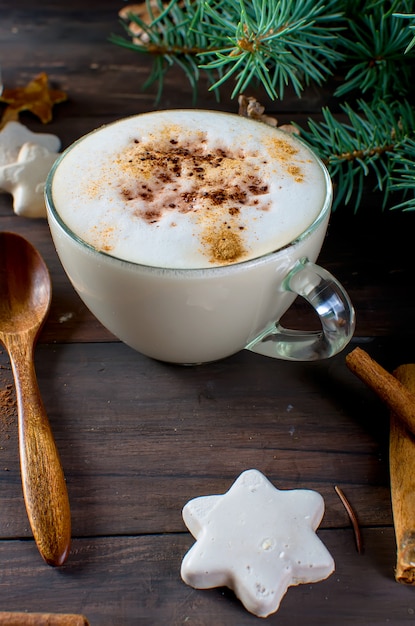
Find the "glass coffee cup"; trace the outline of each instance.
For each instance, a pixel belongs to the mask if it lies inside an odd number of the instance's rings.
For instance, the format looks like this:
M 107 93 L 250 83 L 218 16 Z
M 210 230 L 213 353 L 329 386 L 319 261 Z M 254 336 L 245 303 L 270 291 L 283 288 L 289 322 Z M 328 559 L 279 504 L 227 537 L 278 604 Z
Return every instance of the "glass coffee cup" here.
M 79 139 L 58 158 L 48 177 L 45 190 L 48 220 L 54 243 L 63 266 L 76 291 L 97 319 L 122 341 L 147 356 L 170 363 L 195 364 L 222 359 L 244 349 L 287 360 L 313 360 L 327 358 L 343 350 L 354 333 L 355 314 L 348 295 L 336 278 L 316 264 L 331 213 L 332 185 L 325 166 L 300 139 L 261 123 L 227 113 L 196 110 L 176 110 L 145 113 L 114 122 Z M 316 312 L 322 325 L 318 332 L 284 329 L 279 321 L 298 295 L 306 299 Z

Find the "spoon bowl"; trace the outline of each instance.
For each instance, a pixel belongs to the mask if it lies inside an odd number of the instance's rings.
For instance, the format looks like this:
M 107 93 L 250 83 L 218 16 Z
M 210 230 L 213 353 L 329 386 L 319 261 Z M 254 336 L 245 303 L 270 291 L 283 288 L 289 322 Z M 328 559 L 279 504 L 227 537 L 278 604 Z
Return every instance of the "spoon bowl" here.
M 26 239 L 14 233 L 0 232 L 0 341 L 9 353 L 16 387 L 19 429 L 19 449 L 23 491 L 26 508 L 34 537 L 40 553 L 49 565 L 62 565 L 69 554 L 71 530 L 69 501 L 62 467 L 38 386 L 34 365 L 34 347 L 40 330 L 48 314 L 51 301 L 51 283 L 48 270 L 40 254 Z
M 0 334 L 4 339 L 7 335 L 22 332 L 31 332 L 38 333 L 49 311 L 51 300 L 51 284 L 48 270 L 43 260 L 35 249 L 28 242 L 17 234 L 1 232 L 0 237 L 0 253 L 1 257 L 0 268 L 0 324 Z

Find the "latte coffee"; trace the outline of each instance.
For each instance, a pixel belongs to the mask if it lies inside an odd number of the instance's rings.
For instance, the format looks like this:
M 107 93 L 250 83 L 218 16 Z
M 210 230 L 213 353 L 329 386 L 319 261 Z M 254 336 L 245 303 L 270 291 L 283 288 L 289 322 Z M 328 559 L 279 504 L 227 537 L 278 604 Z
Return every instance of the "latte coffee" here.
M 246 261 L 284 247 L 308 228 L 320 212 L 326 198 L 326 179 L 320 164 L 308 148 L 287 133 L 251 120 L 223 113 L 210 117 L 203 111 L 156 112 L 124 119 L 92 133 L 71 149 L 56 172 L 53 183 L 53 197 L 62 218 L 74 233 L 94 248 L 124 260 L 156 267 L 175 268 L 202 268 Z
M 354 312 L 348 296 L 335 278 L 315 263 L 324 240 L 331 209 L 332 185 L 326 168 L 302 142 L 281 130 L 232 114 L 193 110 L 175 110 L 142 114 L 112 123 L 78 140 L 59 156 L 47 179 L 45 193 L 49 225 L 59 258 L 76 291 L 97 319 L 118 338 L 145 355 L 171 363 L 192 364 L 219 360 L 244 348 L 282 359 L 310 360 L 324 358 L 339 352 L 350 340 L 354 327 Z M 315 332 L 286 331 L 278 323 L 298 294 L 307 300 L 320 318 L 322 329 Z

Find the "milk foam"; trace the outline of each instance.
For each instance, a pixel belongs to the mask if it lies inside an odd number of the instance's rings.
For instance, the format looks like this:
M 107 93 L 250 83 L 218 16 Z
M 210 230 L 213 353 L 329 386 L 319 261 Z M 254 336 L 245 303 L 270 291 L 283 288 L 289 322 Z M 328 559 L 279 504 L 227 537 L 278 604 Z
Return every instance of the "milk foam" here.
M 238 262 L 257 257 L 285 246 L 307 229 L 320 213 L 327 196 L 327 176 L 320 163 L 304 145 L 282 131 L 235 115 L 184 110 L 155 112 L 121 120 L 87 135 L 64 153 L 53 178 L 52 197 L 60 217 L 76 235 L 97 249 L 119 258 L 146 265 L 174 268 L 201 268 Z

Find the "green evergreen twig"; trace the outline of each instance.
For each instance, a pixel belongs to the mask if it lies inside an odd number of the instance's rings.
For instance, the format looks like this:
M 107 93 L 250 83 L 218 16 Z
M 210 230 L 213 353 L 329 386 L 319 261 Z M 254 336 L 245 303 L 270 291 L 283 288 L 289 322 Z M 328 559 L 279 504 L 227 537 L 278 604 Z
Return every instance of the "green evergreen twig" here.
M 409 54 L 415 46 L 415 23 L 414 0 L 240 0 L 171 0 L 167 5 L 161 0 L 146 0 L 147 16 L 132 12 L 123 23 L 127 37 L 112 36 L 111 41 L 153 58 L 153 66 L 144 88 L 158 82 L 157 99 L 161 97 L 166 74 L 173 65 L 178 65 L 189 79 L 195 100 L 202 73 L 206 76 L 211 89 L 218 95 L 225 84 L 233 83 L 232 99 L 253 85 L 260 85 L 271 100 L 284 97 L 289 87 L 299 98 L 307 85 L 323 85 L 335 71 L 337 79 L 343 75 L 342 82 L 330 99 L 342 113 L 337 116 L 327 107 L 322 108 L 323 121 L 309 120 L 307 129 L 301 129 L 303 138 L 319 153 L 328 166 L 336 187 L 334 209 L 341 203 L 353 205 L 356 212 L 360 205 L 365 184 L 373 178 L 375 189 L 383 194 L 383 206 L 391 202 L 394 209 L 415 210 L 415 157 L 414 58 Z
M 322 84 L 332 72 L 334 65 L 344 57 L 337 48 L 336 42 L 342 19 L 341 13 L 329 9 L 329 5 L 338 3 L 329 2 L 324 5 L 324 0 L 304 0 L 300 3 L 296 3 L 291 0 L 282 0 L 276 5 L 268 0 L 239 1 L 235 3 L 229 2 L 205 3 L 204 16 L 209 17 L 210 23 L 218 26 L 212 41 L 215 49 L 201 54 L 202 58 L 212 59 L 200 65 L 204 69 L 228 69 L 212 88 L 216 88 L 234 76 L 236 80 L 231 97 L 235 97 L 245 90 L 254 79 L 260 82 L 271 99 L 283 98 L 285 86 L 292 85 L 297 96 L 300 97 L 305 85 L 312 83 Z
M 291 84 L 299 97 L 304 87 L 311 82 L 322 84 L 332 72 L 332 68 L 344 57 L 337 47 L 337 37 L 343 23 L 342 13 L 337 10 L 338 0 L 304 0 L 300 3 L 289 0 L 281 0 L 276 3 L 269 0 L 172 0 L 166 8 L 160 0 L 155 3 L 160 14 L 156 16 L 151 3 L 147 0 L 149 24 L 133 12 L 129 16 L 130 23 L 141 28 L 146 37 L 137 38 L 130 24 L 124 24 L 129 40 L 113 34 L 111 42 L 154 57 L 154 66 L 147 87 L 155 81 L 161 82 L 161 90 L 166 71 L 174 64 L 180 65 L 195 91 L 202 70 L 206 71 L 210 81 L 217 75 L 210 89 L 217 90 L 225 82 L 232 78 L 237 79 L 231 97 L 239 95 L 252 81 L 260 81 L 271 99 L 283 97 L 285 85 Z
M 405 19 L 409 19 L 413 22 L 409 26 L 409 30 L 415 30 L 415 14 L 400 14 L 399 13 L 395 14 L 396 17 Z M 406 50 L 405 48 L 405 53 L 408 53 L 415 45 L 415 34 L 412 39 L 407 46 Z
M 381 100 L 374 111 L 365 101 L 359 100 L 357 112 L 348 104 L 342 105 L 342 111 L 347 117 L 347 121 L 340 121 L 326 107 L 322 110 L 324 121 L 320 122 L 310 119 L 308 123 L 308 130 L 301 129 L 302 136 L 314 149 L 326 164 L 335 183 L 336 192 L 333 206 L 333 210 L 341 203 L 347 204 L 352 203 L 356 212 L 360 205 L 366 182 L 370 177 L 374 177 L 376 184 L 375 188 L 383 193 L 383 207 L 388 202 L 391 193 L 398 191 L 412 192 L 412 197 L 405 202 L 405 209 L 415 209 L 415 166 L 407 155 L 408 151 L 414 152 L 415 132 L 415 110 L 406 102 L 389 104 Z
M 348 70 L 341 85 L 335 92 L 335 96 L 342 97 L 358 89 L 363 94 L 367 93 L 372 100 L 394 97 L 406 94 L 410 85 L 410 81 L 413 59 L 404 56 L 404 51 L 408 43 L 408 31 L 402 28 L 402 22 L 394 15 L 389 15 L 384 12 L 384 2 L 375 8 L 372 12 L 363 14 L 359 20 L 349 19 L 347 33 L 341 40 L 347 59 Z
M 395 209 L 401 209 L 407 211 L 415 211 L 415 137 L 413 132 L 412 136 L 407 138 L 404 144 L 398 148 L 392 156 L 393 162 L 392 175 L 390 181 L 390 188 L 392 192 L 402 192 L 405 198 L 402 202 L 395 204 L 390 208 Z

